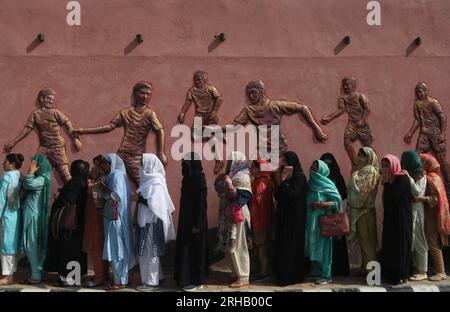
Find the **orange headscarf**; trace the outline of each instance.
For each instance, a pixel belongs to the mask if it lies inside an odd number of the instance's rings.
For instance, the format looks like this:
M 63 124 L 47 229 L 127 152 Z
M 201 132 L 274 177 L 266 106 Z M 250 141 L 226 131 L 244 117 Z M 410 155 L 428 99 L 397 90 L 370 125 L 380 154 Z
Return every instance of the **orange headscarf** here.
M 437 206 L 438 210 L 438 228 L 440 232 L 446 235 L 450 235 L 450 222 L 449 205 L 444 184 L 440 175 L 440 165 L 438 161 L 432 156 L 428 154 L 420 154 L 421 161 L 424 169 L 426 173 L 427 183 L 438 195 L 438 202 Z

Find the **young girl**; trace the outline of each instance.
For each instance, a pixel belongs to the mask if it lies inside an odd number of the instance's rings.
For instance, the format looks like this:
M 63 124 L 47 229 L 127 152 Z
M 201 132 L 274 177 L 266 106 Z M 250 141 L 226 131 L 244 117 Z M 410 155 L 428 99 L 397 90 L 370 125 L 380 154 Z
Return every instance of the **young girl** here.
M 0 180 L 0 224 L 1 228 L 0 235 L 0 248 L 2 273 L 3 277 L 0 281 L 0 285 L 9 285 L 14 283 L 14 274 L 17 268 L 17 255 L 19 254 L 21 234 L 22 223 L 19 194 L 20 184 L 20 170 L 24 158 L 22 154 L 14 154 L 12 153 L 7 155 L 3 163 L 4 173 Z

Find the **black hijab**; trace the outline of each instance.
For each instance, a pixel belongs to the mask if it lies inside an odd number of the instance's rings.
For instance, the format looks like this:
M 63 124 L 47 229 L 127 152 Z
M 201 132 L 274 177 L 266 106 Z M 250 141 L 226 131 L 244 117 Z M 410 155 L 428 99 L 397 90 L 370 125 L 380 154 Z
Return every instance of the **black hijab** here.
M 89 174 L 89 170 L 90 166 L 89 163 L 83 160 L 76 160 L 72 162 L 70 170 L 70 173 L 73 179 L 78 179 L 83 186 L 86 186 Z
M 298 179 L 303 172 L 299 159 L 296 153 L 291 151 L 288 151 L 284 153 L 284 157 L 286 162 L 288 166 L 292 166 L 293 168 L 293 172 L 291 178 L 292 179 Z
M 320 159 L 323 161 L 327 160 L 331 162 L 330 164 L 327 164 L 330 170 L 330 174 L 329 174 L 328 178 L 334 182 L 343 201 L 347 198 L 347 187 L 344 179 L 340 171 L 340 168 L 333 154 L 329 153 L 326 153 L 322 155 Z
M 187 154 L 182 161 L 182 173 L 183 177 L 182 186 L 183 189 L 198 189 L 198 186 L 202 188 L 206 187 L 206 182 L 204 176 L 202 164 L 199 156 L 196 153 L 192 152 Z

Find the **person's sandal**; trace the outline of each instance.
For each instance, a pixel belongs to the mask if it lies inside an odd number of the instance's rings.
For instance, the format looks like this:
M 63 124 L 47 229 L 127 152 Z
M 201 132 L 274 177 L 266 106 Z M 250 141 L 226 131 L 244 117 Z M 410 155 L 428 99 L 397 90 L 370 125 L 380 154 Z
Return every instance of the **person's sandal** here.
M 422 273 L 424 274 L 416 274 L 408 279 L 411 281 L 423 281 L 428 279 L 428 277 L 426 273 Z
M 229 285 L 231 286 L 228 287 L 235 288 L 240 288 L 249 286 L 249 281 L 239 280 L 237 280 L 237 281 Z
M 440 273 L 438 273 L 430 277 L 429 278 L 430 281 L 434 281 L 436 282 L 446 280 L 447 277 L 446 274 Z
M 5 278 L 3 281 L 0 281 L 0 286 L 6 286 L 14 284 L 14 279 L 10 280 Z
M 108 291 L 113 291 L 120 290 L 126 288 L 126 285 L 121 285 L 111 284 L 109 285 L 104 289 Z

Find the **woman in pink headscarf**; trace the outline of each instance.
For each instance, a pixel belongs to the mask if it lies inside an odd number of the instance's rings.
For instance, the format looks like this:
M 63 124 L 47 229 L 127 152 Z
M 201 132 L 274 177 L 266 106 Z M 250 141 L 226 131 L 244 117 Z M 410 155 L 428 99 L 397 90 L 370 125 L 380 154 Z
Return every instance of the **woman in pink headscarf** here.
M 393 284 L 400 284 L 405 282 L 409 276 L 411 260 L 411 251 L 413 220 L 412 217 L 412 205 L 413 199 L 411 193 L 411 188 L 409 179 L 403 172 L 401 168 L 400 161 L 396 156 L 388 154 L 381 160 L 382 176 L 381 180 L 384 186 L 383 195 L 383 206 L 384 210 L 382 244 L 382 256 L 381 261 L 382 275 L 389 282 Z

